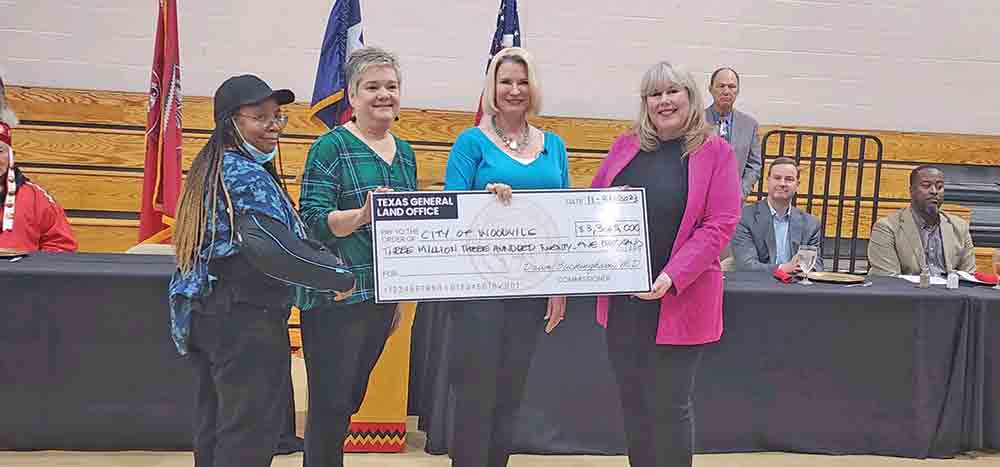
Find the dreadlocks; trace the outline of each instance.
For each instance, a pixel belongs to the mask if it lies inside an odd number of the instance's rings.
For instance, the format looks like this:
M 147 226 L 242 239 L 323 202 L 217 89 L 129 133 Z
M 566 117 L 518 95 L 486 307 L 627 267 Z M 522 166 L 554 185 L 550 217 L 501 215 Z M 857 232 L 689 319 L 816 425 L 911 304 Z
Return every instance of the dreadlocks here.
M 232 119 L 227 118 L 217 125 L 206 144 L 200 151 L 193 162 L 187 176 L 185 186 L 179 201 L 176 220 L 172 237 L 178 266 L 182 274 L 187 274 L 201 261 L 199 253 L 204 240 L 206 229 L 217 221 L 217 207 L 220 187 L 224 194 L 230 225 L 234 224 L 232 203 L 222 177 L 224 155 L 227 149 L 240 147 Z M 206 201 L 211 205 L 206 210 Z
M 223 171 L 224 155 L 227 150 L 244 153 L 239 136 L 232 118 L 225 118 L 222 122 L 218 123 L 205 146 L 201 149 L 193 162 L 186 179 L 185 186 L 179 201 L 173 236 L 173 241 L 178 268 L 184 275 L 193 270 L 202 261 L 200 253 L 205 237 L 206 229 L 217 222 L 217 208 L 220 188 L 223 194 L 230 226 L 235 226 L 234 212 L 231 198 L 223 180 Z M 262 166 L 275 180 L 281 188 L 285 196 L 290 200 L 286 185 L 271 161 Z M 230 242 L 234 237 L 234 231 L 230 229 Z

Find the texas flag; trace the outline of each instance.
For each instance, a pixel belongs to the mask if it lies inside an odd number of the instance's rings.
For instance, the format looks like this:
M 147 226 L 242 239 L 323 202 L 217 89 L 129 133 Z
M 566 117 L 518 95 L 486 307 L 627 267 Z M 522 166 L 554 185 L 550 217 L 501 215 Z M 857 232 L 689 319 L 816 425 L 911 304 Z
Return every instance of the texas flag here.
M 351 52 L 363 47 L 363 38 L 359 0 L 337 0 L 334 5 L 330 14 L 322 45 L 311 104 L 311 116 L 323 122 L 329 129 L 349 121 L 351 115 L 351 109 L 347 93 L 347 86 L 344 67 Z

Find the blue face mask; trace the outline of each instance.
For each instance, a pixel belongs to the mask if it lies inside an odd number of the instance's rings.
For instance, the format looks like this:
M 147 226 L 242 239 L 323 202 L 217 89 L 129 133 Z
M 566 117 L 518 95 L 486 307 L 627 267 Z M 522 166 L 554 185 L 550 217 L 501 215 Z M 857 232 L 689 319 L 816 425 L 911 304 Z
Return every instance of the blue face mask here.
M 236 130 L 240 137 L 243 141 L 242 146 L 253 158 L 257 163 L 264 164 L 274 159 L 278 151 L 277 146 L 271 151 L 269 153 L 265 153 L 246 141 L 239 129 L 234 119 L 233 123 Z
M 277 153 L 277 145 L 270 153 L 265 153 L 261 151 L 248 142 L 244 142 L 242 146 L 245 150 L 249 152 L 256 162 L 263 164 L 269 162 L 274 159 Z

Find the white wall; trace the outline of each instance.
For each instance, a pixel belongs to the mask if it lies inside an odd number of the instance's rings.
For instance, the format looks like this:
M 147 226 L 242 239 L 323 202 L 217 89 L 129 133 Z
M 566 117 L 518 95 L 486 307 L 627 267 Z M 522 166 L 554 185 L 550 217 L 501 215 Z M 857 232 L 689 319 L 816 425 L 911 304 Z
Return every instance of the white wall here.
M 520 15 L 525 45 L 537 55 L 547 98 L 544 114 L 587 117 L 633 118 L 636 105 L 636 87 L 644 67 L 661 58 L 685 64 L 704 78 L 718 65 L 731 65 L 743 74 L 743 91 L 738 105 L 765 123 L 919 131 L 1000 134 L 1000 0 L 634 0 L 615 2 L 596 0 L 521 0 Z M 0 0 L 0 63 L 10 84 L 145 92 L 148 82 L 157 0 Z M 179 0 L 182 79 L 185 95 L 211 95 L 218 84 L 230 74 L 255 72 L 276 86 L 290 86 L 304 102 L 311 96 L 318 52 L 332 0 Z M 396 50 L 404 64 L 404 107 L 472 110 L 479 92 L 499 0 L 362 0 L 366 42 Z

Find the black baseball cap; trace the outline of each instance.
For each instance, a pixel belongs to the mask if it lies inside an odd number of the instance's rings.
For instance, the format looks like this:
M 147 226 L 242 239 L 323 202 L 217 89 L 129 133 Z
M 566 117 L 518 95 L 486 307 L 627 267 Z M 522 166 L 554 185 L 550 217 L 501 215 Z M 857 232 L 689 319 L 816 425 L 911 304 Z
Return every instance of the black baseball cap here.
M 257 76 L 247 74 L 232 77 L 223 82 L 217 90 L 214 97 L 214 119 L 217 124 L 228 118 L 241 106 L 259 103 L 271 97 L 275 98 L 279 105 L 286 105 L 295 101 L 294 93 L 287 89 L 274 90 L 266 83 Z

